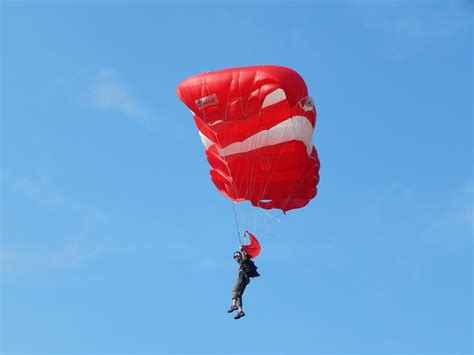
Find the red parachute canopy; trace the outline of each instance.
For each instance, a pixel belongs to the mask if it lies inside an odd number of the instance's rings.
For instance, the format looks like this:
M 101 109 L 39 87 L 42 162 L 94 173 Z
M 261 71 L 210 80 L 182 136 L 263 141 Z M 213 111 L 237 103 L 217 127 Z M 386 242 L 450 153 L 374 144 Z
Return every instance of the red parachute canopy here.
M 206 155 L 211 168 L 210 173 L 212 181 L 223 195 L 236 202 L 247 200 L 257 207 L 268 209 L 276 208 L 285 211 L 303 207 L 316 196 L 320 164 L 317 153 L 312 142 L 312 135 L 316 120 L 316 111 L 313 101 L 308 95 L 305 83 L 299 74 L 289 68 L 277 66 L 253 66 L 255 67 L 234 68 L 200 74 L 187 79 L 180 83 L 177 88 L 177 95 L 191 110 L 202 141 L 206 149 Z
M 250 240 L 250 244 L 248 245 L 243 245 L 242 248 L 250 257 L 250 258 L 254 258 L 259 255 L 260 251 L 260 246 L 259 242 L 252 233 L 248 232 L 247 232 L 249 236 Z

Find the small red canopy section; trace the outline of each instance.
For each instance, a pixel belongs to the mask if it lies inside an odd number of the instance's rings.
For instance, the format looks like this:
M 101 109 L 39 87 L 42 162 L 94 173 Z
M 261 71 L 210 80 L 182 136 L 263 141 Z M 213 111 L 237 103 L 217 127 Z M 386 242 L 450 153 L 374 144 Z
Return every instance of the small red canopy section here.
M 250 244 L 248 245 L 243 245 L 242 248 L 250 257 L 250 258 L 254 258 L 259 255 L 260 251 L 260 246 L 259 242 L 253 234 L 249 232 L 246 233 L 249 235 L 250 240 Z
M 207 159 L 211 167 L 210 172 L 211 178 L 217 189 L 226 197 L 236 202 L 247 201 L 257 207 L 267 209 L 280 209 L 284 212 L 305 206 L 316 196 L 320 163 L 317 152 L 311 141 L 316 122 L 316 110 L 313 100 L 309 97 L 306 85 L 302 77 L 292 69 L 280 66 L 264 65 L 257 66 L 227 69 L 200 74 L 182 81 L 177 88 L 177 94 L 191 111 L 202 142 L 205 146 Z

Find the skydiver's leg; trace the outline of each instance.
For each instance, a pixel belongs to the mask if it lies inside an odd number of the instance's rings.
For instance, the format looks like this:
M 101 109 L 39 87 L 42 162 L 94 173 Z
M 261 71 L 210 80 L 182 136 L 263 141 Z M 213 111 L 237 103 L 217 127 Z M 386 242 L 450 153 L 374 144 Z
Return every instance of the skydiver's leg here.
M 235 301 L 237 301 L 236 304 L 238 308 L 239 312 L 243 312 L 243 308 L 242 297 L 240 297 Z
M 227 312 L 230 313 L 231 313 L 239 308 L 237 306 L 237 301 L 239 293 L 239 286 L 238 282 L 236 282 L 233 287 L 232 292 L 232 303 L 230 307 Z
M 248 278 L 244 278 L 241 285 L 241 292 L 238 299 L 237 306 L 240 312 L 244 313 L 243 308 L 242 297 L 247 285 L 248 285 L 250 281 Z
M 231 313 L 236 310 L 238 309 L 237 304 L 237 300 L 238 299 L 234 298 L 232 299 L 232 303 L 230 307 L 227 312 L 230 313 Z
M 238 312 L 234 318 L 235 319 L 239 319 L 244 316 L 245 316 L 245 312 L 243 310 L 242 300 L 242 296 L 237 299 L 237 306 L 239 311 Z
M 235 317 L 234 318 L 234 319 L 238 319 L 246 315 L 243 309 L 243 304 L 242 299 L 244 291 L 250 280 L 247 278 L 242 280 L 240 292 L 238 296 L 239 296 L 237 300 L 237 306 L 239 311 Z
M 238 305 L 238 299 L 241 295 L 242 290 L 241 292 L 242 281 L 240 275 L 239 275 L 234 284 L 232 290 L 232 304 L 228 311 L 228 313 L 230 313 L 238 309 L 237 303 Z

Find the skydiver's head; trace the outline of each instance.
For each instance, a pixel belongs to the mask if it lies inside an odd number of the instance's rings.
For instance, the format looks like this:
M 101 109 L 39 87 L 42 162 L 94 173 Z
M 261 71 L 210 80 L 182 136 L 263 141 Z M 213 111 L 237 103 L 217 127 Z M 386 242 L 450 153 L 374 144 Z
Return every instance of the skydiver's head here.
M 234 260 L 236 260 L 238 263 L 241 259 L 242 261 L 242 253 L 239 251 L 235 251 L 237 252 L 234 252 L 233 256 Z

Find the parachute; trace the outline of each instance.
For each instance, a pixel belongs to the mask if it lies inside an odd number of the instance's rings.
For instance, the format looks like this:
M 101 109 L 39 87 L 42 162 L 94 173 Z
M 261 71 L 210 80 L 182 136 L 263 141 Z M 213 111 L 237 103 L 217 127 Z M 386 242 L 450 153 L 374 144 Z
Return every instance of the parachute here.
M 261 66 L 234 68 L 200 74 L 182 81 L 177 88 L 177 95 L 191 111 L 209 162 L 211 178 L 217 189 L 225 196 L 235 202 L 248 201 L 254 206 L 264 209 L 280 209 L 285 213 L 289 210 L 303 207 L 316 196 L 320 164 L 317 152 L 311 140 L 316 121 L 316 111 L 313 100 L 308 96 L 306 84 L 300 75 L 293 70 L 285 67 L 265 65 Z

